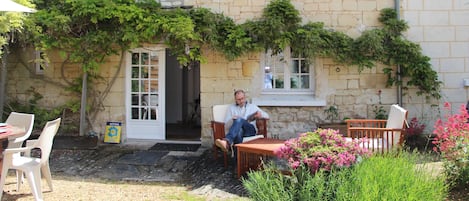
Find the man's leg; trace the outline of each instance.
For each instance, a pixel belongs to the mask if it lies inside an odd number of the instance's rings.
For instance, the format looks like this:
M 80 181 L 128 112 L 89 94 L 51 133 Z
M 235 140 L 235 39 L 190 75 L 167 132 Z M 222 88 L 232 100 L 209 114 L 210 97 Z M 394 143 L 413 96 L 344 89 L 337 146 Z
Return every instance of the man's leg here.
M 243 134 L 242 136 L 244 137 L 248 137 L 256 135 L 256 130 L 254 126 L 250 123 L 246 121 L 244 121 L 242 126 Z
M 241 118 L 240 118 L 233 120 L 233 123 L 229 130 L 228 134 L 226 135 L 226 139 L 230 145 L 237 144 L 242 142 L 243 134 L 244 133 L 243 130 L 244 125 L 247 121 Z
M 233 119 L 233 123 L 229 130 L 229 131 L 226 135 L 224 140 L 220 139 L 215 140 L 216 145 L 226 152 L 235 144 L 241 143 L 242 142 L 243 134 L 243 125 L 246 120 L 239 118 L 234 120 Z

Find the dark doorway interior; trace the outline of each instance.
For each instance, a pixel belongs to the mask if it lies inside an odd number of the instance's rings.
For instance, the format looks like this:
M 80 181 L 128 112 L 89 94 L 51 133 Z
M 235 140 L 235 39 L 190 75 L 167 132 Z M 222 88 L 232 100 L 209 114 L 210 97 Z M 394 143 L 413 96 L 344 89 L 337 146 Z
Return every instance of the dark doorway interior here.
M 200 141 L 201 134 L 200 113 L 200 65 L 197 63 L 192 63 L 186 67 L 181 67 L 174 56 L 167 49 L 166 60 L 166 140 L 196 141 Z
M 200 139 L 201 127 L 199 126 L 197 127 L 182 123 L 178 123 L 180 124 L 166 124 L 166 130 L 167 128 L 166 135 L 166 139 L 169 140 L 191 141 L 200 141 Z

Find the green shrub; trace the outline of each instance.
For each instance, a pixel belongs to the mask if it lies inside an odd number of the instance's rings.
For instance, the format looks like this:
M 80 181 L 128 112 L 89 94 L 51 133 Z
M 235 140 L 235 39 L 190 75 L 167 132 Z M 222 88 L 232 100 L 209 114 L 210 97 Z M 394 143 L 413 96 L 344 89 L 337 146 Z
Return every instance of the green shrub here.
M 415 200 L 443 200 L 447 195 L 447 186 L 444 177 L 431 175 L 432 170 L 427 165 L 416 166 L 417 153 L 401 152 L 397 154 L 377 155 L 364 161 L 353 168 L 348 170 L 352 178 L 342 183 L 337 190 L 337 200 Z
M 249 177 L 248 179 L 243 179 L 243 184 L 251 196 L 252 200 L 267 201 L 294 200 L 295 189 L 295 185 L 292 185 L 292 180 L 288 177 L 284 176 L 281 172 L 277 171 L 277 167 L 273 163 L 269 163 L 263 171 L 254 171 L 248 173 Z
M 403 152 L 398 154 L 376 155 L 366 159 L 351 168 L 335 169 L 328 171 L 322 170 L 313 175 L 305 166 L 291 171 L 291 175 L 284 175 L 275 170 L 275 166 L 268 164 L 266 170 L 248 173 L 248 178 L 243 179 L 243 184 L 246 188 L 252 200 L 296 200 L 300 201 L 307 200 L 358 200 L 356 201 L 371 200 L 444 200 L 449 192 L 443 176 L 432 176 L 430 168 L 424 165 L 420 167 L 416 165 L 418 153 L 409 153 Z

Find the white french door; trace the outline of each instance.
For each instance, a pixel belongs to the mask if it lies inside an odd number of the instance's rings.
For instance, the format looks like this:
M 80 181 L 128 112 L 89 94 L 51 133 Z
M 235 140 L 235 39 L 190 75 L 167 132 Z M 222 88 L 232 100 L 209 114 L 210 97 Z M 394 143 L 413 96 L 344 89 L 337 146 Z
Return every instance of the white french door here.
M 165 71 L 165 49 L 161 47 L 155 47 L 151 48 L 140 48 L 131 50 L 126 56 L 126 128 L 127 138 L 136 139 L 154 139 L 165 140 Z

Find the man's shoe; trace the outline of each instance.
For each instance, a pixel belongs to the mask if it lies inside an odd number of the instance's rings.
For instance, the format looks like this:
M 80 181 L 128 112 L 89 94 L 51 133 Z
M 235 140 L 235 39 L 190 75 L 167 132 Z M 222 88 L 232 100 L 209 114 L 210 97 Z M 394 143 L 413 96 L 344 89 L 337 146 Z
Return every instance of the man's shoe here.
M 220 139 L 216 139 L 215 142 L 216 146 L 217 146 L 223 150 L 224 152 L 228 152 L 228 148 L 229 146 L 227 141 Z

